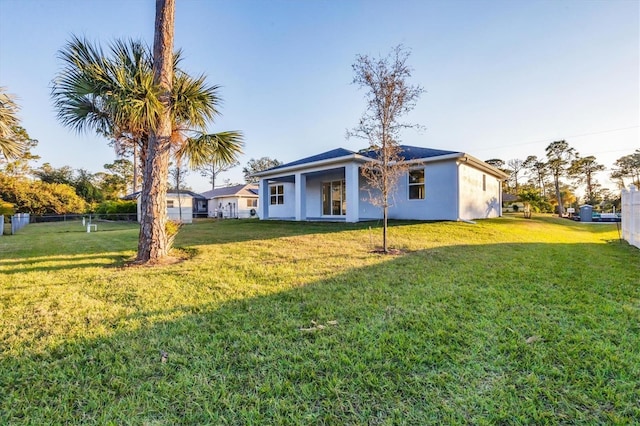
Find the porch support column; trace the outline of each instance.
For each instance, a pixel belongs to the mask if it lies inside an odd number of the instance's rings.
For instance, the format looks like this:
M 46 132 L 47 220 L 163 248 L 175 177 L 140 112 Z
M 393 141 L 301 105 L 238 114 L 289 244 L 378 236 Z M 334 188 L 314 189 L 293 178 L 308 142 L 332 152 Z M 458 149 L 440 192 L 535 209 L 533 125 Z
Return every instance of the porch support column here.
M 345 175 L 346 197 L 346 222 L 359 222 L 359 179 L 360 173 L 358 164 L 352 163 L 345 166 Z
M 295 221 L 302 221 L 306 220 L 306 175 L 301 173 L 295 173 Z
M 265 220 L 269 218 L 269 189 L 268 180 L 262 177 L 259 181 L 259 192 L 258 213 L 260 220 Z

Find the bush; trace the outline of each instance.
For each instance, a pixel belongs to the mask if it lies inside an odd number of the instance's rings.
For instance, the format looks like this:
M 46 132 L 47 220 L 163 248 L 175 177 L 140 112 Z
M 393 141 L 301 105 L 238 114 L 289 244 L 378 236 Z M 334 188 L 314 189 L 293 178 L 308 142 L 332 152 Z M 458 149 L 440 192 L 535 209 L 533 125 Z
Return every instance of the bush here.
M 513 212 L 518 212 L 519 208 L 517 204 L 512 204 L 512 208 Z
M 97 214 L 133 214 L 137 213 L 137 205 L 136 201 L 122 200 L 114 200 L 112 201 L 105 201 L 101 203 L 96 207 L 95 212 Z
M 15 214 L 15 209 L 13 205 L 13 204 L 0 200 L 0 215 L 11 215 Z

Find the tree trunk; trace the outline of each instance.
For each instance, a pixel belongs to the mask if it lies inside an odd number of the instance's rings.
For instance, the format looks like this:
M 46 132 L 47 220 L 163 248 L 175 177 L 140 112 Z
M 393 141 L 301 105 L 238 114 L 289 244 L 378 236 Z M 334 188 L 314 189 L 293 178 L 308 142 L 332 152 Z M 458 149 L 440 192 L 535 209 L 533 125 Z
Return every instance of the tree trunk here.
M 555 190 L 558 203 L 558 212 L 561 218 L 564 214 L 564 208 L 561 194 L 560 192 L 559 183 L 558 179 L 555 179 Z
M 384 253 L 388 253 L 387 235 L 388 223 L 388 208 L 385 206 L 383 209 L 383 251 Z
M 133 178 L 132 193 L 133 193 L 137 192 L 138 182 L 138 145 L 137 141 L 134 141 L 133 148 Z
M 142 213 L 139 238 L 137 261 L 145 263 L 158 261 L 167 255 L 169 249 L 166 232 L 167 211 L 166 200 L 166 184 L 168 176 L 168 171 L 170 148 L 170 138 L 172 129 L 171 116 L 171 96 L 173 77 L 173 49 L 175 0 L 156 0 L 156 8 L 153 69 L 154 73 L 154 84 L 159 86 L 161 92 L 159 98 L 164 107 L 162 113 L 158 118 L 157 127 L 151 134 L 148 145 L 144 167 L 141 200 Z

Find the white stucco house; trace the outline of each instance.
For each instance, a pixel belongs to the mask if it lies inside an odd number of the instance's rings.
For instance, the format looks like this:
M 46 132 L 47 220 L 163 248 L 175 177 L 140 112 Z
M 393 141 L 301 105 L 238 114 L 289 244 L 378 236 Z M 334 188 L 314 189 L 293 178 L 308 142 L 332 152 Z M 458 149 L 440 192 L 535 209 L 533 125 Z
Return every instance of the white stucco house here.
M 376 157 L 372 151 L 356 152 L 341 148 L 333 150 L 278 166 L 255 174 L 259 179 L 259 202 L 258 214 L 261 220 L 271 219 L 304 221 L 309 220 L 330 220 L 355 222 L 382 218 L 382 210 L 371 203 L 366 181 L 360 171 L 360 166 Z M 402 145 L 401 155 L 411 168 L 400 182 L 393 197 L 393 205 L 389 209 L 389 218 L 412 220 L 466 220 L 502 216 L 501 182 L 508 177 L 505 173 L 470 155 L 462 152 L 448 151 Z
M 208 200 L 208 217 L 237 218 L 248 218 L 257 217 L 258 211 L 258 186 L 254 184 L 243 184 L 234 186 L 219 188 L 200 194 Z
M 192 223 L 194 217 L 199 217 L 206 216 L 207 200 L 201 195 L 189 190 L 182 190 L 179 192 L 175 190 L 169 190 L 166 195 L 167 211 L 167 219 L 183 223 Z M 137 200 L 137 219 L 140 223 L 141 214 L 140 191 L 123 197 L 123 199 Z

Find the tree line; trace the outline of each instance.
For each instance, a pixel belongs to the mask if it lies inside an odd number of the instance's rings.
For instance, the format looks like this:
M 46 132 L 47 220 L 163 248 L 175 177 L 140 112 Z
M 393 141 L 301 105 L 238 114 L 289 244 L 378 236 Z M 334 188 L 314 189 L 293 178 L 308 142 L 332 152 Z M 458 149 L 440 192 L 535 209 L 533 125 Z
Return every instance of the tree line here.
M 617 159 L 609 176 L 618 188 L 614 191 L 601 185 L 597 178 L 597 174 L 606 170 L 605 166 L 597 161 L 595 156 L 581 156 L 565 139 L 550 143 L 545 149 L 545 157 L 530 155 L 523 159 L 511 159 L 506 162 L 500 159 L 489 159 L 485 161 L 508 174 L 510 178 L 503 183 L 503 192 L 516 196 L 519 200 L 530 204 L 536 210 L 546 212 L 556 212 L 562 216 L 567 206 L 575 206 L 579 203 L 589 204 L 606 210 L 620 207 L 620 195 L 619 190 L 629 184 L 640 186 L 640 149 Z M 581 189 L 584 195 L 580 199 L 575 193 Z

